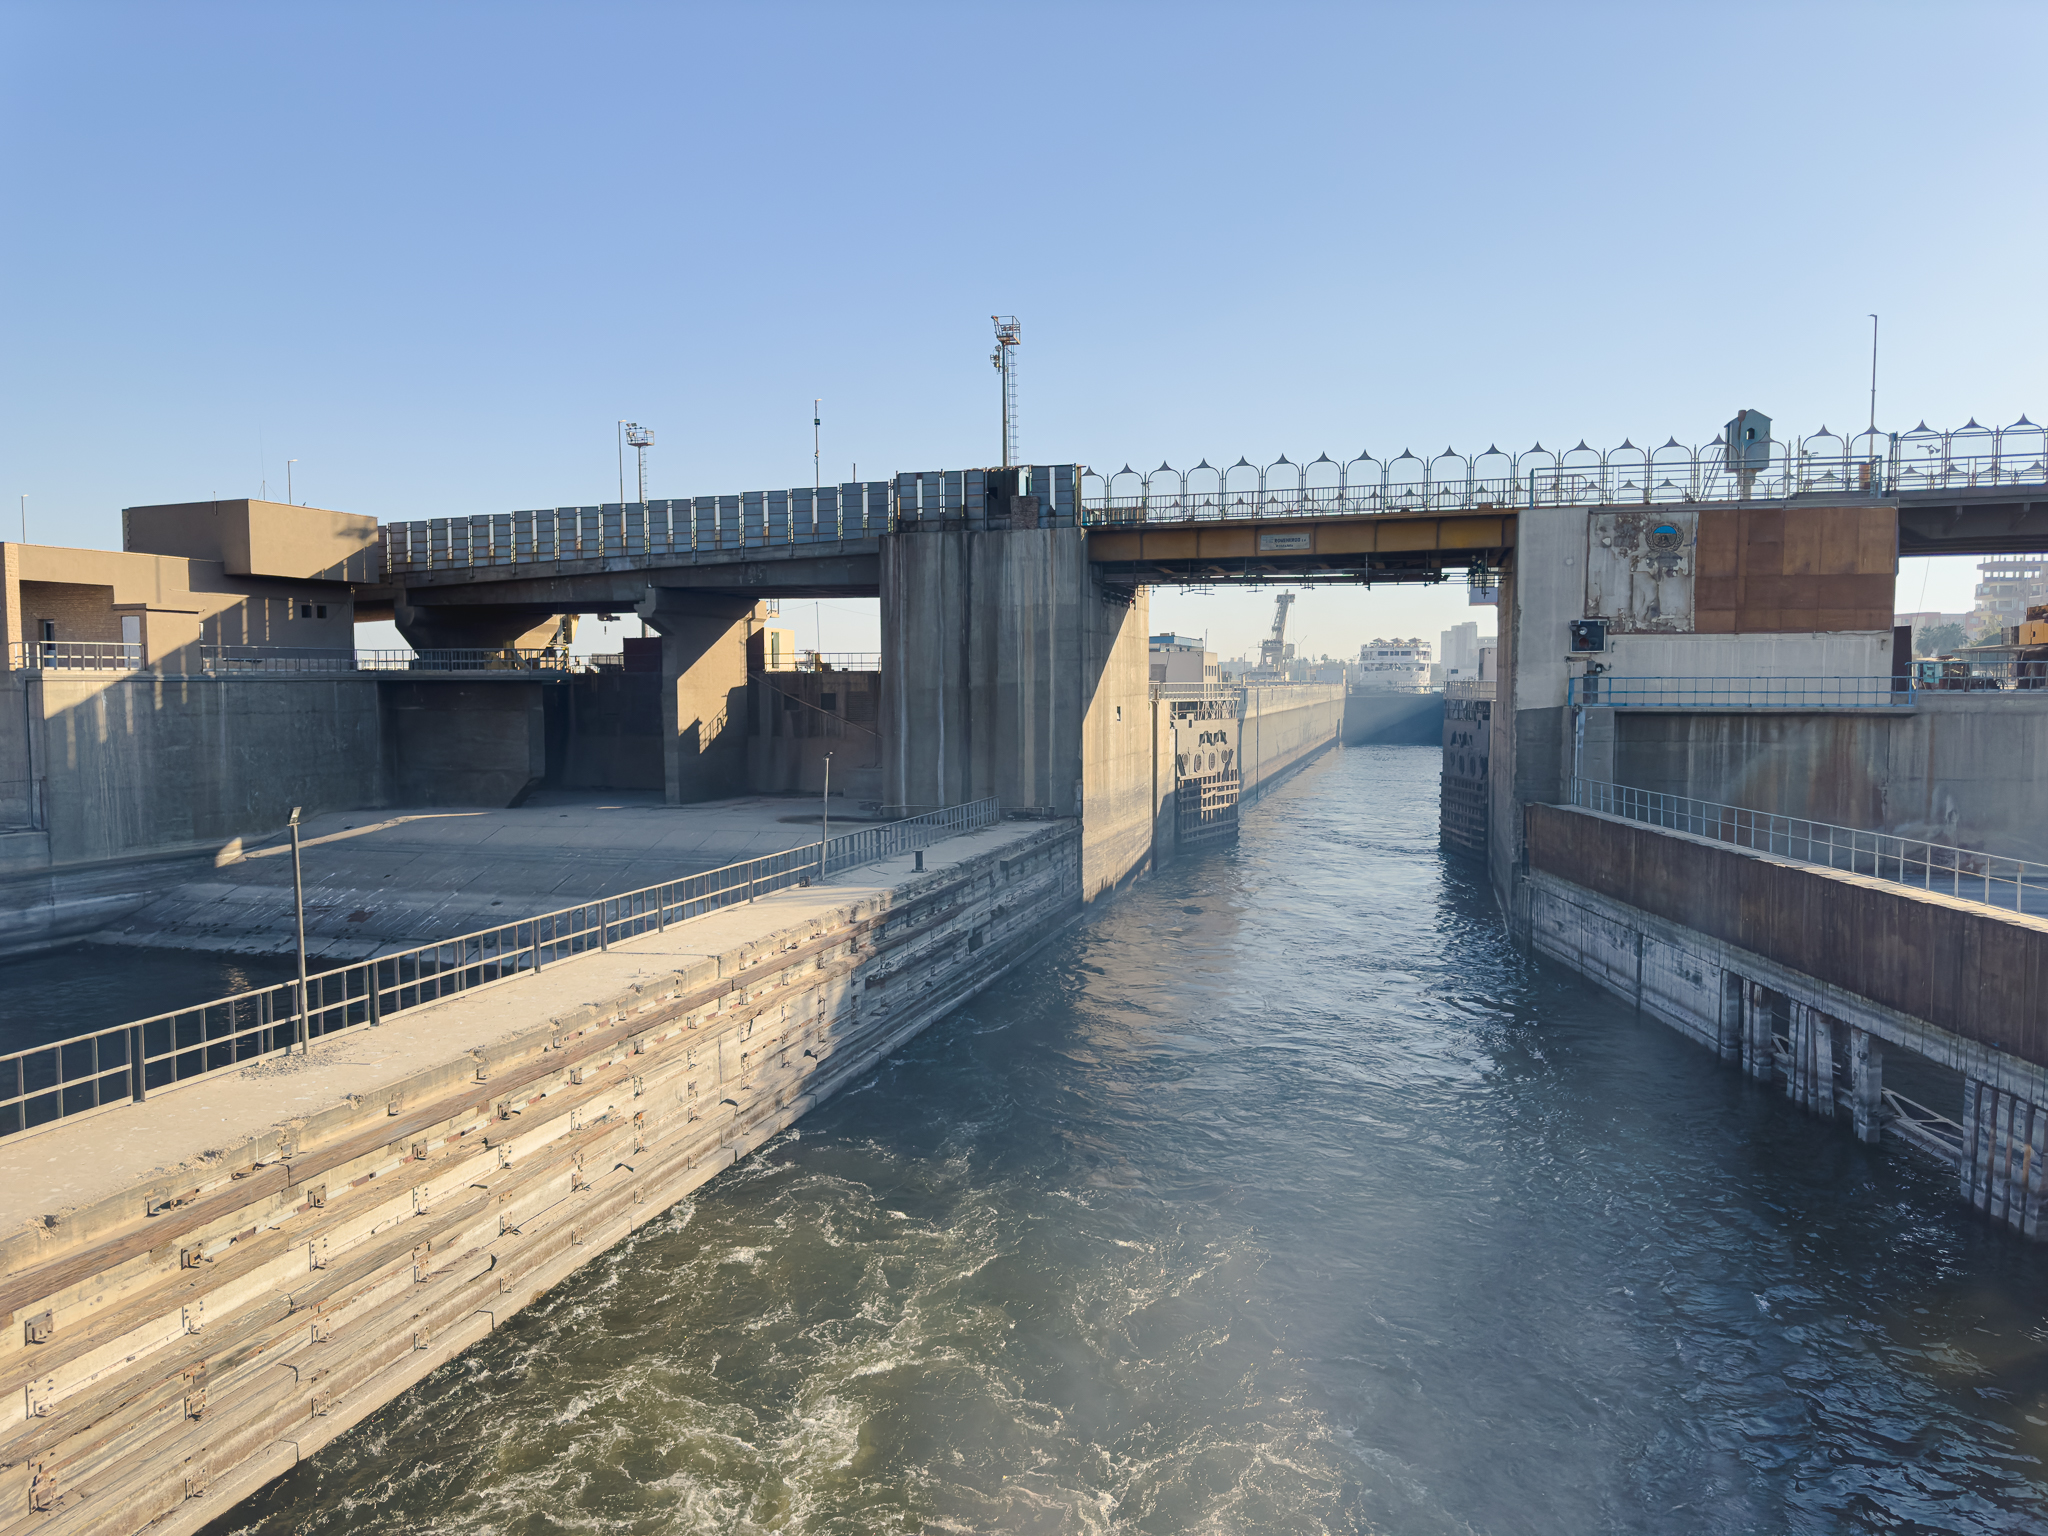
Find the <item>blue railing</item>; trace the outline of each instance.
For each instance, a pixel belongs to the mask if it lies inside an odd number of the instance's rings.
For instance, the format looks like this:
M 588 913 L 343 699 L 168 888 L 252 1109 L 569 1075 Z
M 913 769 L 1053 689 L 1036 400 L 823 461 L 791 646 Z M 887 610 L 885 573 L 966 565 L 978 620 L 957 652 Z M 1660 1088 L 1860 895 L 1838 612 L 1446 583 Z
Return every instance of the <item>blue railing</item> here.
M 1721 710 L 1788 710 L 1912 708 L 1917 698 L 1910 679 L 1889 677 L 1785 677 L 1623 676 L 1607 673 L 1570 678 L 1567 704 L 1592 708 L 1633 708 Z

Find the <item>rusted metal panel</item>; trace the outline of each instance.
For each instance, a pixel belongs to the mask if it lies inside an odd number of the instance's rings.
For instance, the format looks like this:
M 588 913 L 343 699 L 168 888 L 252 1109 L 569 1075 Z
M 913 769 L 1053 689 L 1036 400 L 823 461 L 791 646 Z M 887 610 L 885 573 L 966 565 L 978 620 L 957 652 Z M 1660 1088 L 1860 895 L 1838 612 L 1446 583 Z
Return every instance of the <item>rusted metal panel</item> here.
M 1695 596 L 1695 548 L 1700 514 L 1646 508 L 1594 513 L 1589 517 L 1585 613 L 1608 618 L 1610 629 L 1617 633 L 1692 633 Z
M 1732 944 L 1965 1038 L 2048 1066 L 2048 1011 L 2040 1002 L 2048 978 L 2048 921 L 1960 902 L 1907 887 L 1765 857 L 1567 808 L 1535 804 L 1526 808 L 1531 867 Z

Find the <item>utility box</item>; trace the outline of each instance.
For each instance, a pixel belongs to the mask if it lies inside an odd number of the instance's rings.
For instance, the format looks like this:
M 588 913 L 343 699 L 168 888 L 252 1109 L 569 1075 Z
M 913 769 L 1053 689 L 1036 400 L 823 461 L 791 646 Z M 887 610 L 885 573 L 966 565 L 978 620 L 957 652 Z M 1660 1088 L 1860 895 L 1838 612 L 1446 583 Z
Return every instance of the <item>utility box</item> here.
M 1771 460 L 1771 419 L 1759 411 L 1744 408 L 1725 427 L 1728 466 L 1731 471 L 1751 475 L 1768 470 Z
M 1606 649 L 1607 623 L 1604 619 L 1586 618 L 1570 622 L 1570 651 L 1575 654 L 1604 653 Z

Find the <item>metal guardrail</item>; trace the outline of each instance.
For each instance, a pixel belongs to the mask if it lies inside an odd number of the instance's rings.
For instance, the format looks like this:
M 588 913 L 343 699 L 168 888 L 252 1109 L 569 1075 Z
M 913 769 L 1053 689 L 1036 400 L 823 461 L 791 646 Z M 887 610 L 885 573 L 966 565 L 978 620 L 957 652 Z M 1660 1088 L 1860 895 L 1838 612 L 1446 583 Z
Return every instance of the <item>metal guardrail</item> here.
M 1653 504 L 1822 495 L 1863 496 L 2048 484 L 2048 432 L 2023 416 L 2009 427 L 1988 429 L 1973 422 L 1947 433 L 1920 426 L 1906 433 L 1830 434 L 1743 446 L 1732 459 L 1723 437 L 1692 447 L 1670 439 L 1661 447 L 1574 448 L 1462 454 L 1451 448 L 1429 457 L 1407 451 L 1384 461 L 1367 452 L 1342 463 L 1324 454 L 1303 464 L 1283 456 L 1261 467 L 1243 458 L 1223 469 L 1204 461 L 1186 472 L 1163 463 L 1157 470 L 1083 474 L 1083 521 L 1090 525 L 1442 512 L 1531 506 Z
M 701 558 L 876 538 L 904 524 L 970 522 L 999 509 L 990 502 L 990 476 L 1021 472 L 969 469 L 899 473 L 886 480 L 633 503 L 539 509 L 380 525 L 384 577 L 473 567 L 571 562 L 634 566 L 650 563 L 691 563 Z M 1040 526 L 1074 526 L 1077 511 L 1078 465 L 1024 467 Z M 1006 526 L 1025 515 L 1020 503 L 1007 503 Z
M 624 663 L 620 655 L 571 655 L 554 649 L 472 648 L 362 650 L 204 645 L 180 647 L 147 662 L 141 646 L 99 642 L 14 642 L 7 652 L 12 671 L 130 671 L 194 664 L 205 675 L 398 673 L 403 672 L 477 672 L 578 673 L 620 668 Z
M 1497 692 L 1497 679 L 1450 679 L 1445 682 L 1446 699 L 1495 700 Z
M 2048 662 L 2036 660 L 1990 660 L 1974 658 L 1922 658 L 1911 662 L 1911 675 L 1915 688 L 1922 691 L 2007 692 L 2034 694 L 2048 688 Z
M 144 664 L 144 649 L 139 643 L 88 641 L 9 642 L 7 648 L 9 670 L 139 670 Z
M 802 650 L 797 653 L 795 670 L 816 671 L 834 670 L 851 671 L 879 671 L 881 667 L 881 652 L 830 652 L 811 650 Z
M 0 1137 L 104 1107 L 145 1100 L 147 1093 L 253 1063 L 305 1041 L 383 1019 L 487 983 L 538 973 L 548 965 L 765 895 L 999 822 L 1000 801 L 985 799 L 753 859 L 310 975 L 302 1016 L 296 979 L 0 1056 Z
M 2029 915 L 2048 915 L 2048 864 L 1953 846 L 1575 777 L 1571 791 L 1573 806 L 1811 864 L 1869 876 Z
M 1598 675 L 1572 677 L 1568 682 L 1567 705 L 1591 708 L 1636 708 L 1726 710 L 1736 709 L 1783 710 L 1913 708 L 1917 696 L 1909 679 L 1889 677 L 1679 677 Z

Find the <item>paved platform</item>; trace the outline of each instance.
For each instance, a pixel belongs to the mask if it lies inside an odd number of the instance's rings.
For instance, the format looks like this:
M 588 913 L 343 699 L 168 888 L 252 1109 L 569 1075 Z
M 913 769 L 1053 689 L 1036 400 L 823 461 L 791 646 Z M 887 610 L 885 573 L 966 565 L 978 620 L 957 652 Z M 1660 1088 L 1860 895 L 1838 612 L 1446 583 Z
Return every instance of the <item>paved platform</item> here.
M 432 808 L 334 813 L 311 818 L 301 836 L 310 950 L 329 964 L 430 941 L 817 841 L 818 806 L 809 798 L 752 797 L 672 807 L 652 793 L 540 792 L 519 809 Z M 93 937 L 106 942 L 260 953 L 289 953 L 295 944 L 289 843 L 275 837 L 237 851 L 202 878 L 183 881 Z

